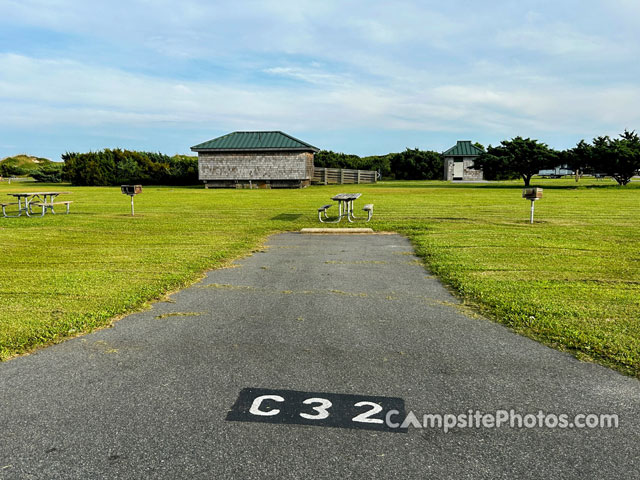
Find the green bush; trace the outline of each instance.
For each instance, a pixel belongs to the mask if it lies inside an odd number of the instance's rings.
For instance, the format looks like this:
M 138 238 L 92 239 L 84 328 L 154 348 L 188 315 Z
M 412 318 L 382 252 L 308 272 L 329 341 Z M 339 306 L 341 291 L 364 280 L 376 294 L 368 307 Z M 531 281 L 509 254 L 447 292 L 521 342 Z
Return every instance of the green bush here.
M 66 153 L 61 156 L 64 161 L 63 177 L 75 185 L 92 186 L 103 186 L 138 183 L 153 184 L 179 184 L 184 185 L 198 183 L 198 158 L 184 155 L 177 155 L 170 157 L 161 153 L 132 151 L 117 149 L 106 149 L 102 151 L 83 153 Z
M 376 156 L 361 157 L 352 154 L 338 153 L 332 151 L 322 150 L 315 155 L 314 164 L 318 167 L 354 169 L 379 171 L 383 177 L 389 178 L 419 180 L 424 179 L 441 179 L 444 166 L 442 156 L 437 152 L 415 149 L 407 149 L 403 152 Z
M 395 178 L 399 180 L 441 180 L 443 175 L 444 161 L 442 157 L 438 152 L 430 151 L 424 151 L 417 149 L 407 149 L 404 152 L 392 154 L 390 159 L 391 165 L 391 171 Z
M 35 170 L 31 171 L 30 175 L 36 182 L 47 183 L 58 183 L 62 181 L 62 170 L 63 166 L 61 162 L 60 164 L 46 165 L 41 167 Z
M 0 176 L 6 177 L 17 176 L 22 176 L 30 174 L 31 170 L 24 168 L 20 166 L 8 164 L 2 164 L 0 167 Z

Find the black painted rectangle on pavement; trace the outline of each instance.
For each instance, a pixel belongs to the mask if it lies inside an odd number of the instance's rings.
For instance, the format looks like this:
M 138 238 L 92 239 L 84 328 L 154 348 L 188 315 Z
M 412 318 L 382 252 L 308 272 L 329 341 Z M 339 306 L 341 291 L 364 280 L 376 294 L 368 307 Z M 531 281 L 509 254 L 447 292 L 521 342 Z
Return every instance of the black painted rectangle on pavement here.
M 401 422 L 406 417 L 404 399 L 392 397 L 284 390 L 253 388 L 244 388 L 226 417 L 226 421 L 255 422 L 282 424 L 294 424 L 314 426 L 346 428 L 406 433 L 408 428 L 402 428 L 395 422 Z

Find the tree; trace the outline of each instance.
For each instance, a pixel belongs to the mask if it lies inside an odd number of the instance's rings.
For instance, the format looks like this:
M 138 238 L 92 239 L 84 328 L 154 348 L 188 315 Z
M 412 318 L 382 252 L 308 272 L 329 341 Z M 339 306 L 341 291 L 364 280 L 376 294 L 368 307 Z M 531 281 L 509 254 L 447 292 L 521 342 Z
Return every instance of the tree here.
M 122 184 L 126 184 L 135 183 L 140 176 L 140 171 L 138 163 L 132 158 L 125 158 L 116 164 L 116 182 Z
M 391 163 L 390 161 L 392 154 L 388 154 L 384 155 L 377 155 L 365 157 L 361 157 L 360 169 L 369 170 L 374 170 L 379 172 L 382 177 L 388 177 L 391 173 Z
M 625 130 L 619 139 L 611 139 L 607 136 L 594 138 L 593 143 L 591 161 L 593 168 L 614 178 L 619 185 L 623 186 L 628 184 L 633 176 L 640 170 L 640 139 L 634 131 Z
M 502 141 L 500 146 L 493 147 L 489 146 L 486 153 L 477 158 L 473 168 L 480 168 L 489 173 L 488 178 L 493 174 L 497 178 L 501 176 L 513 177 L 518 176 L 523 178 L 525 186 L 529 186 L 531 177 L 543 169 L 553 167 L 558 160 L 558 155 L 545 144 L 529 138 L 524 139 L 519 136 L 509 141 Z
M 359 156 L 351 154 L 339 153 L 328 150 L 321 150 L 314 155 L 314 162 L 316 167 L 335 168 L 358 169 L 359 162 L 361 160 Z
M 568 168 L 574 171 L 576 183 L 582 176 L 592 165 L 593 150 L 592 146 L 587 143 L 583 140 L 579 140 L 581 141 L 572 149 L 560 152 L 559 156 L 561 164 L 566 164 Z
M 474 160 L 474 165 L 470 168 L 483 170 L 483 177 L 488 180 L 510 180 L 518 178 L 519 174 L 512 171 L 508 165 L 508 158 L 505 156 L 498 156 L 488 152 L 494 152 L 496 147 L 489 146 L 486 151 Z
M 425 180 L 440 179 L 444 166 L 443 159 L 440 153 L 432 151 L 423 151 L 416 148 L 412 149 L 407 148 L 404 152 L 392 154 L 390 157 L 392 175 L 393 173 L 396 179 L 403 180 Z

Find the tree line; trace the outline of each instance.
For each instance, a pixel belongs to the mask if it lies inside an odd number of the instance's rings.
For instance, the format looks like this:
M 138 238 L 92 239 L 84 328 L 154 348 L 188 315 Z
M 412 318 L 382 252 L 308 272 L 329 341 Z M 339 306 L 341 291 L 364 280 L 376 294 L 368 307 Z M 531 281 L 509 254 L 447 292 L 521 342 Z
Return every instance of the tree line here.
M 443 178 L 444 160 L 440 153 L 433 151 L 424 151 L 416 148 L 412 149 L 407 148 L 405 151 L 378 156 L 360 157 L 356 155 L 340 153 L 324 150 L 319 151 L 315 156 L 314 163 L 316 167 L 338 168 L 368 170 L 374 170 L 380 172 L 381 176 L 386 179 L 409 180 L 439 180 Z
M 68 152 L 62 155 L 63 164 L 62 177 L 75 185 L 90 186 L 101 186 L 144 183 L 149 184 L 164 184 L 183 185 L 196 184 L 198 180 L 198 162 L 197 157 L 182 155 L 169 156 L 160 153 L 114 149 L 105 149 L 101 151 L 84 153 L 72 153 Z
M 634 131 L 625 130 L 617 139 L 604 136 L 596 137 L 590 144 L 582 140 L 574 148 L 561 151 L 553 150 L 545 144 L 529 138 L 516 137 L 495 147 L 489 146 L 486 150 L 475 162 L 474 168 L 482 169 L 486 179 L 522 178 L 526 186 L 530 185 L 531 178 L 540 171 L 566 165 L 574 174 L 577 182 L 585 173 L 612 176 L 620 186 L 630 183 L 632 177 L 640 172 L 640 139 Z
M 574 148 L 561 151 L 555 150 L 534 139 L 518 137 L 503 141 L 498 145 L 485 148 L 479 144 L 475 145 L 485 152 L 474 161 L 474 168 L 483 170 L 484 178 L 488 180 L 500 180 L 522 178 L 525 186 L 529 186 L 532 177 L 542 170 L 565 166 L 574 172 L 577 181 L 585 174 L 600 174 L 613 177 L 620 185 L 627 185 L 633 176 L 640 172 L 640 139 L 634 131 L 625 130 L 617 139 L 604 136 L 596 137 L 590 144 L 582 140 Z M 444 159 L 441 153 L 416 149 L 407 149 L 403 152 L 364 157 L 324 150 L 317 153 L 315 159 L 315 165 L 319 167 L 376 170 L 380 172 L 383 178 L 406 180 L 441 180 L 444 174 Z
M 634 131 L 625 130 L 617 139 L 604 136 L 596 137 L 590 144 L 582 140 L 573 148 L 558 152 L 535 139 L 516 137 L 485 149 L 482 145 L 475 144 L 485 152 L 476 159 L 474 168 L 483 170 L 485 180 L 494 180 L 522 178 L 526 186 L 530 185 L 531 178 L 541 170 L 565 166 L 575 173 L 576 181 L 584 174 L 600 174 L 613 177 L 620 185 L 627 185 L 640 170 L 640 139 Z M 55 164 L 44 165 L 28 173 L 39 181 L 54 182 L 64 179 L 75 185 L 116 185 L 132 183 L 188 185 L 198 183 L 198 157 L 183 155 L 168 156 L 160 153 L 114 149 L 105 149 L 101 151 L 82 153 L 66 153 L 61 156 L 65 165 Z M 363 157 L 321 149 L 315 156 L 315 167 L 358 169 L 379 171 L 383 178 L 402 180 L 442 180 L 444 173 L 444 158 L 440 152 L 408 148 L 402 152 Z

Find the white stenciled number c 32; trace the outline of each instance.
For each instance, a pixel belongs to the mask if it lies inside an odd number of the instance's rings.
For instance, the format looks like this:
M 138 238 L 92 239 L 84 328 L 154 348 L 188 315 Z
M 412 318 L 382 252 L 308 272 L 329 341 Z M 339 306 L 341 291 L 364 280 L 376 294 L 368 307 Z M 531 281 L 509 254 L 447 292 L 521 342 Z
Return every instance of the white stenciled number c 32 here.
M 303 404 L 308 405 L 315 403 L 319 403 L 321 405 L 312 407 L 318 414 L 314 414 L 300 413 L 300 416 L 305 419 L 318 420 L 324 419 L 329 417 L 328 409 L 332 406 L 332 402 L 326 399 L 320 398 L 310 398 L 303 401 Z
M 259 416 L 272 416 L 276 415 L 280 413 L 280 409 L 274 409 L 266 411 L 260 409 L 261 404 L 265 400 L 272 400 L 278 402 L 283 402 L 286 400 L 284 398 L 278 395 L 263 395 L 255 398 L 249 410 L 250 413 Z
M 352 421 L 356 422 L 369 423 L 382 424 L 384 420 L 380 419 L 370 418 L 371 416 L 375 415 L 383 410 L 381 406 L 375 403 L 366 401 L 362 401 L 353 405 L 356 407 L 368 406 L 372 408 L 371 409 L 360 414 L 353 418 Z
M 301 418 L 312 420 L 322 420 L 328 418 L 330 414 L 329 409 L 333 406 L 332 402 L 327 399 L 316 397 L 305 399 L 302 403 L 305 405 L 312 405 L 312 409 L 316 413 L 298 413 Z M 353 422 L 376 424 L 384 424 L 383 419 L 370 418 L 383 411 L 383 407 L 373 402 L 365 401 L 361 401 L 354 404 L 355 407 L 370 407 L 369 409 L 352 418 Z M 281 403 L 286 401 L 283 397 L 278 395 L 262 395 L 254 399 L 248 413 L 259 416 L 274 416 L 280 414 L 280 409 L 275 409 L 265 410 L 261 409 L 262 404 L 265 400 L 269 400 Z

